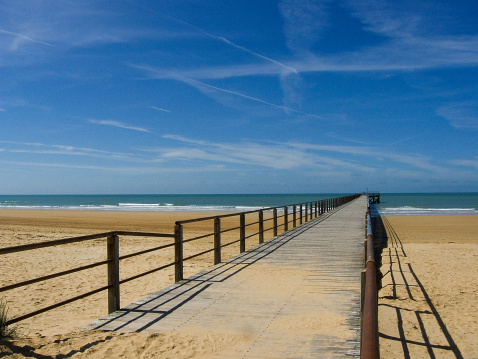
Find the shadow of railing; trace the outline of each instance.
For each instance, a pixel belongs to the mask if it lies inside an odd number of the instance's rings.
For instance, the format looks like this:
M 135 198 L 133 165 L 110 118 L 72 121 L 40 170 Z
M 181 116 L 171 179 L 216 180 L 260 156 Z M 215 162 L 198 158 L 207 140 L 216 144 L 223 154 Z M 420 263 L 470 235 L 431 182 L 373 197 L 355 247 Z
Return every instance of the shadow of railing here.
M 385 333 L 383 327 L 379 333 L 381 347 L 397 341 L 401 344 L 403 358 L 407 359 L 414 357 L 413 352 L 420 351 L 422 357 L 436 358 L 445 353 L 451 354 L 458 359 L 464 358 L 458 347 L 426 290 L 413 269 L 401 240 L 386 217 L 374 217 L 375 242 L 376 257 L 382 259 L 383 263 L 380 263 L 380 275 L 379 310 L 393 309 L 396 318 L 397 328 L 394 334 Z M 441 332 L 442 336 L 437 337 L 436 332 Z M 394 353 L 396 358 L 400 357 L 399 353 Z
M 88 325 L 85 329 L 103 330 L 108 326 L 108 330 L 112 330 L 110 325 L 115 322 L 115 331 L 126 331 L 143 332 L 188 303 L 208 288 L 226 280 L 273 253 L 292 240 L 318 223 L 324 221 L 339 209 L 334 209 L 324 214 L 324 215 L 280 235 L 252 249 L 192 276 L 178 283 L 172 285 L 135 303 L 129 305 L 115 312 Z

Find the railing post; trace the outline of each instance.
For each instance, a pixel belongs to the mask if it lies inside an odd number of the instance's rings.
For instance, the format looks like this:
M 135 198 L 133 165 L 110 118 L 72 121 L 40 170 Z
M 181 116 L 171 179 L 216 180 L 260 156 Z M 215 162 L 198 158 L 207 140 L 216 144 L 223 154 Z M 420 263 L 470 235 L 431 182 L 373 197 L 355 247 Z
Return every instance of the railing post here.
M 284 232 L 288 231 L 288 208 L 286 205 L 284 208 Z
M 294 229 L 297 225 L 297 216 L 296 205 L 294 205 L 293 208 L 293 227 Z
M 277 208 L 274 208 L 273 211 L 273 236 L 276 237 L 277 235 Z
M 243 212 L 240 216 L 240 253 L 246 252 L 245 251 L 245 215 Z
M 214 220 L 214 263 L 215 265 L 221 262 L 221 230 L 220 219 L 221 218 L 217 217 Z
M 120 296 L 119 273 L 119 237 L 114 233 L 107 237 L 107 257 L 108 263 L 107 267 L 108 273 L 108 313 L 111 313 L 115 311 L 120 309 Z
M 175 248 L 175 282 L 179 282 L 179 281 L 183 280 L 183 226 L 180 224 L 176 224 L 175 227 Z
M 259 225 L 259 244 L 263 243 L 264 241 L 264 227 L 263 212 L 261 209 L 259 212 L 259 221 L 258 219 Z
M 318 216 L 318 201 L 315 201 L 315 218 L 319 217 Z
M 300 203 L 299 212 L 299 224 L 301 225 L 303 223 L 302 214 L 303 205 L 301 204 Z

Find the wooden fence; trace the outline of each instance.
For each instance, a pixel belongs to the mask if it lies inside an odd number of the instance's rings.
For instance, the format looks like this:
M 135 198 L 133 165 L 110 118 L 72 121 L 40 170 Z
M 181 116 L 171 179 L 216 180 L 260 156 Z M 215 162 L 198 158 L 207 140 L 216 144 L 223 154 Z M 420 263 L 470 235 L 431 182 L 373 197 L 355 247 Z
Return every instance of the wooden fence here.
M 24 252 L 47 247 L 58 246 L 98 239 L 106 239 L 106 260 L 96 262 L 74 268 L 0 287 L 0 293 L 56 278 L 102 266 L 107 266 L 107 285 L 103 286 L 16 317 L 9 319 L 6 324 L 10 325 L 37 315 L 95 294 L 104 291 L 108 291 L 108 309 L 109 313 L 120 309 L 120 285 L 166 268 L 174 266 L 175 270 L 175 282 L 181 281 L 184 276 L 184 262 L 208 253 L 214 253 L 214 264 L 220 263 L 222 258 L 222 249 L 235 243 L 239 243 L 239 250 L 242 254 L 246 249 L 246 239 L 258 236 L 258 244 L 264 242 L 264 234 L 270 231 L 272 237 L 277 236 L 280 230 L 283 232 L 309 221 L 360 196 L 360 194 L 334 198 L 297 204 L 265 208 L 258 210 L 199 218 L 175 222 L 175 234 L 116 231 L 62 239 L 4 248 L 0 248 L 0 256 L 15 253 Z M 174 247 L 174 260 L 149 270 L 124 279 L 120 280 L 120 261 L 147 253 L 161 250 Z M 119 236 L 155 237 L 159 238 L 170 239 L 169 243 L 144 250 L 119 256 Z M 213 227 L 209 233 L 194 237 L 184 239 L 184 226 L 190 223 L 194 223 L 212 220 Z M 213 237 L 213 246 L 209 249 L 184 257 L 184 244 L 199 240 L 208 237 Z M 222 243 L 222 234 L 233 231 L 239 231 L 239 238 L 226 243 Z M 237 226 L 225 229 L 221 229 L 221 221 L 226 218 L 239 220 Z M 246 234 L 246 229 L 256 225 L 259 231 Z M 246 217 L 256 216 L 256 219 L 246 222 Z M 264 213 L 270 214 L 264 217 Z

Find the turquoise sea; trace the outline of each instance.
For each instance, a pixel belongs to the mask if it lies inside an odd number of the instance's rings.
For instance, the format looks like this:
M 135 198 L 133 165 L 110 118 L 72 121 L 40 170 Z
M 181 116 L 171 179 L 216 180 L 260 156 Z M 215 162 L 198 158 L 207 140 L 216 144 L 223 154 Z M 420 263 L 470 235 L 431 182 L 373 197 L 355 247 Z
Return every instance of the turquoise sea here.
M 0 195 L 0 208 L 49 209 L 67 209 L 123 211 L 216 211 L 239 212 L 274 206 L 290 205 L 305 202 L 347 195 L 351 193 L 340 193 L 312 194 L 307 194 L 207 194 L 127 195 Z M 478 193 L 381 193 L 381 204 L 375 206 L 375 210 L 384 215 L 419 215 L 442 214 L 478 214 Z

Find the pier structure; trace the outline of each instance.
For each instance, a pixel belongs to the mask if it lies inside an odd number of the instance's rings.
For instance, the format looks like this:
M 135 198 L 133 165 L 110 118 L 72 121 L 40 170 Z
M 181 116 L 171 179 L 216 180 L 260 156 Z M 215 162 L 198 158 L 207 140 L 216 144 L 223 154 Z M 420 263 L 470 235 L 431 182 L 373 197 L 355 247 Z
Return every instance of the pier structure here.
M 113 331 L 130 332 L 191 334 L 196 333 L 243 338 L 207 356 L 213 358 L 327 358 L 360 357 L 361 272 L 364 266 L 364 217 L 367 207 L 367 196 L 361 196 L 253 248 L 197 274 L 181 280 L 174 284 L 89 324 L 86 328 Z
M 369 203 L 372 204 L 380 204 L 380 193 L 378 192 L 369 192 L 368 195 L 369 199 Z

